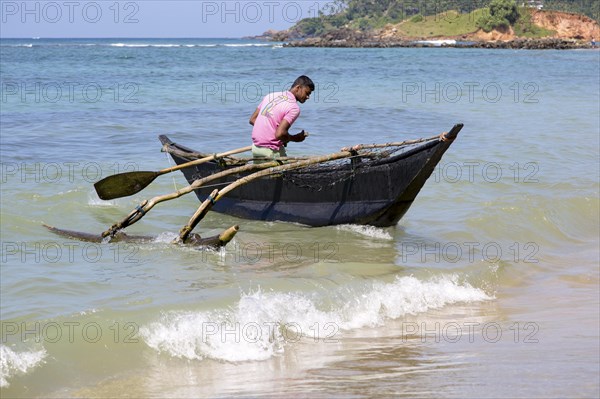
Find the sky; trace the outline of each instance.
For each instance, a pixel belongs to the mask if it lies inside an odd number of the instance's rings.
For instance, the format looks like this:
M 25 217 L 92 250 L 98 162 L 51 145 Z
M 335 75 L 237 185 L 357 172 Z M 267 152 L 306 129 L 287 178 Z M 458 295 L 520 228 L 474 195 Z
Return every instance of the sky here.
M 270 29 L 278 30 L 287 29 L 301 19 L 316 16 L 319 11 L 327 11 L 336 6 L 333 1 L 313 0 L 299 0 L 291 1 L 283 0 L 247 1 L 141 0 L 133 1 L 101 0 L 89 1 L 71 0 L 41 1 L 19 0 L 0 0 L 0 38 L 96 38 L 100 37 L 125 38 L 234 38 L 261 34 Z

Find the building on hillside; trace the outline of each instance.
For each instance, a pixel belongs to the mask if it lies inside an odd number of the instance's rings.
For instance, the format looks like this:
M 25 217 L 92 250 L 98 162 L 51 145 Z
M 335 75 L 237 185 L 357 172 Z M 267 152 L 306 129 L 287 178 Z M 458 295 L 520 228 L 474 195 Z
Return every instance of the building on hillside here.
M 522 4 L 521 3 L 522 7 L 536 8 L 536 9 L 541 10 L 543 7 L 543 0 L 525 0 Z

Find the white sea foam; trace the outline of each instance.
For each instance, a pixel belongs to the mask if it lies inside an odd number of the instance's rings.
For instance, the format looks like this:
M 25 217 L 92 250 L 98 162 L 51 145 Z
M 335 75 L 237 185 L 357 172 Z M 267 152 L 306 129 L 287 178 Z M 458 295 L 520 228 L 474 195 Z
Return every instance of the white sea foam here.
M 159 44 L 139 43 L 113 43 L 108 46 L 115 47 L 135 48 L 156 47 L 163 47 L 167 48 L 174 47 L 180 47 L 183 45 L 177 44 Z
M 108 46 L 115 47 L 147 47 L 148 45 L 133 44 L 117 43 L 113 43 Z
M 152 241 L 155 243 L 165 243 L 169 244 L 173 242 L 178 236 L 179 235 L 173 232 L 162 232 Z
M 444 276 L 423 281 L 411 276 L 397 278 L 393 283 L 376 283 L 360 291 L 344 289 L 337 294 L 338 304 L 327 310 L 319 309 L 318 301 L 304 294 L 258 291 L 242 295 L 238 303 L 229 309 L 200 312 L 173 312 L 166 314 L 158 321 L 140 328 L 140 334 L 148 345 L 154 349 L 176 357 L 199 360 L 206 358 L 235 362 L 267 359 L 283 351 L 286 344 L 299 340 L 302 336 L 321 340 L 332 337 L 332 332 L 384 325 L 386 319 L 396 319 L 406 315 L 424 312 L 454 303 L 483 301 L 493 299 L 482 290 L 465 283 L 459 283 L 457 276 Z
M 99 311 L 98 309 L 93 308 L 91 309 L 90 309 L 78 312 L 78 315 L 83 316 L 90 315 L 95 313 Z
M 108 45 L 111 47 L 134 48 L 145 48 L 149 47 L 156 48 L 176 48 L 183 47 L 187 48 L 200 47 L 215 47 L 219 44 L 173 44 L 167 43 L 161 44 L 139 43 L 112 43 Z M 225 44 L 226 47 L 230 45 Z M 237 46 L 236 44 L 232 46 Z M 245 46 L 244 44 L 240 46 Z
M 90 191 L 88 198 L 88 205 L 90 206 L 107 207 L 112 207 L 117 205 L 117 200 L 101 200 L 94 191 Z
M 124 48 L 193 48 L 230 47 L 270 47 L 277 48 L 284 47 L 281 45 L 274 45 L 270 43 L 219 43 L 197 44 L 160 43 L 129 43 L 117 42 L 115 43 L 57 43 L 59 44 L 51 43 L 34 44 L 36 47 L 73 47 L 92 46 Z M 4 44 L 0 47 L 34 47 L 33 43 L 23 43 L 21 44 Z
M 16 352 L 4 345 L 0 345 L 0 387 L 8 387 L 9 383 L 8 380 L 18 374 L 24 374 L 43 362 L 47 354 L 45 350 L 35 351 L 28 351 Z
M 23 47 L 32 48 L 33 46 L 33 44 L 7 44 L 9 45 L 2 44 L 0 47 Z
M 456 40 L 450 39 L 444 39 L 440 40 L 426 40 L 416 41 L 416 43 L 427 44 L 429 44 L 435 46 L 450 45 L 454 45 L 456 44 Z
M 393 240 L 393 238 L 389 232 L 382 228 L 372 226 L 356 225 L 340 225 L 336 227 L 339 230 L 348 231 L 356 233 L 372 238 L 380 239 L 385 240 Z
M 224 44 L 225 47 L 263 47 L 272 46 L 272 44 L 266 43 L 242 43 L 240 44 Z

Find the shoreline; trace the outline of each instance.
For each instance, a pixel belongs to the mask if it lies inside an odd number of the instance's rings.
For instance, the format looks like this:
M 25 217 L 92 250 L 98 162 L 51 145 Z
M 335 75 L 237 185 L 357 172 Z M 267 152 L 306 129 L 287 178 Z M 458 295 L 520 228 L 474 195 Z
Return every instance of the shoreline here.
M 483 41 L 471 42 L 467 41 L 445 42 L 441 40 L 351 40 L 342 39 L 334 40 L 320 38 L 309 38 L 302 40 L 295 40 L 285 43 L 283 47 L 311 47 L 334 48 L 448 48 L 477 48 L 494 49 L 559 50 L 582 49 L 598 49 L 598 42 L 595 45 L 590 42 L 581 41 L 570 39 L 558 39 L 554 38 L 546 39 L 517 39 L 506 41 Z

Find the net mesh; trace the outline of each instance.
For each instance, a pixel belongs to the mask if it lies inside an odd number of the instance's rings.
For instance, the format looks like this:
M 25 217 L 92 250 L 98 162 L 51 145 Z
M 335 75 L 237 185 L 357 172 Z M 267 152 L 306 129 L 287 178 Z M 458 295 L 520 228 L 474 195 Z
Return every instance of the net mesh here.
M 305 166 L 300 169 L 275 173 L 287 182 L 312 190 L 319 191 L 327 187 L 342 183 L 354 178 L 359 174 L 369 172 L 372 167 L 384 167 L 387 160 L 400 155 L 426 142 L 439 139 L 439 135 L 433 137 L 406 141 L 398 143 L 393 143 L 365 145 L 359 145 L 352 147 L 352 155 L 346 158 L 317 163 L 313 165 Z M 228 156 L 217 160 L 222 169 L 240 166 L 250 163 L 257 162 L 257 159 Z M 189 153 L 170 146 L 165 148 L 167 152 L 190 159 L 201 158 L 212 155 L 204 153 Z M 283 163 L 311 159 L 307 157 L 287 157 L 278 159 Z
M 363 173 L 371 172 L 373 167 L 384 167 L 386 161 L 403 153 L 417 146 L 417 144 L 408 144 L 396 145 L 392 144 L 384 147 L 368 148 L 359 149 L 355 154 L 347 158 L 330 161 L 303 167 L 303 169 L 287 171 L 280 174 L 285 181 L 306 188 L 317 191 L 339 184 L 343 184 L 348 181 Z

